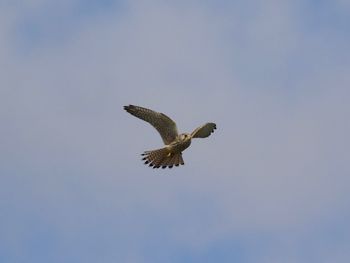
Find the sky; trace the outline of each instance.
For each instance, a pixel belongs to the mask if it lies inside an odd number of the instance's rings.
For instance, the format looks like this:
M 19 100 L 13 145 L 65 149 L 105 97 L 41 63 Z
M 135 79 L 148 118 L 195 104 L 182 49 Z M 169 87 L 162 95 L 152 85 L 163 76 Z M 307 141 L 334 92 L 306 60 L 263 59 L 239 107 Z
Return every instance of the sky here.
M 0 262 L 9 263 L 150 262 L 341 263 L 350 261 L 350 139 L 350 103 L 350 2 L 346 0 L 322 1 L 281 0 L 220 1 L 62 0 L 1 0 L 0 6 Z M 122 106 L 134 104 L 165 113 L 176 121 L 180 132 L 189 132 L 207 122 L 216 122 L 217 130 L 209 138 L 193 140 L 191 147 L 183 153 L 185 166 L 163 170 L 150 169 L 141 162 L 141 152 L 162 147 L 161 138 L 151 126 L 126 113 Z

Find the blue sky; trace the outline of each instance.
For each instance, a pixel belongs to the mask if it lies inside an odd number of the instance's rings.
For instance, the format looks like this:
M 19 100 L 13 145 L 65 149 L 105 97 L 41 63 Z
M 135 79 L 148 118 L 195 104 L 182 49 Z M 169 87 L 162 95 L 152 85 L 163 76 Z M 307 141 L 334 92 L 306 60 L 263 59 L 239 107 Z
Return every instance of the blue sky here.
M 350 4 L 347 0 L 325 1 L 133 1 L 30 0 L 23 1 L 3 1 L 0 5 L 0 227 L 0 262 L 85 262 L 182 262 L 305 263 L 337 263 L 350 261 L 349 133 L 350 35 L 348 31 Z M 184 152 L 185 166 L 176 169 L 155 171 L 143 165 L 138 154 L 161 146 L 161 139 L 154 129 L 124 112 L 122 107 L 128 104 L 142 105 L 165 113 L 177 121 L 180 131 L 188 132 L 208 121 L 216 121 L 218 128 L 208 139 L 193 141 L 191 147 Z

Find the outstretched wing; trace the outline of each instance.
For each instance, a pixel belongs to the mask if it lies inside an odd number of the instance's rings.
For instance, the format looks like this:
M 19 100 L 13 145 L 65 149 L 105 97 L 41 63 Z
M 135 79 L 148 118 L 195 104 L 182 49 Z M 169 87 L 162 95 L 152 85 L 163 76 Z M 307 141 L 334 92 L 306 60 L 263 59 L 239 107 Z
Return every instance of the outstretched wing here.
M 133 105 L 128 105 L 130 106 L 124 106 L 124 109 L 131 114 L 151 124 L 160 134 L 164 143 L 166 145 L 174 141 L 178 134 L 176 123 L 163 113 L 156 112 L 152 110 L 145 108 Z
M 207 123 L 203 125 L 194 130 L 191 134 L 191 137 L 194 138 L 204 138 L 208 137 L 211 133 L 213 133 L 216 128 L 216 124 L 214 123 Z

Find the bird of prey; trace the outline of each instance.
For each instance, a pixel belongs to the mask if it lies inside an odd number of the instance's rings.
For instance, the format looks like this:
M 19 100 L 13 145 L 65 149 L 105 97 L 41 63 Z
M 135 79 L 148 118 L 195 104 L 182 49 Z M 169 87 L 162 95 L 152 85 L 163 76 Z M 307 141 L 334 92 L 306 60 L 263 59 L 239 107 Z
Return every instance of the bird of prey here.
M 151 167 L 156 168 L 162 167 L 163 169 L 167 167 L 171 168 L 174 166 L 184 165 L 182 154 L 183 151 L 190 146 L 192 138 L 207 138 L 216 128 L 216 123 L 207 123 L 197 128 L 190 134 L 186 133 L 178 134 L 176 123 L 166 115 L 149 109 L 133 105 L 124 106 L 124 108 L 127 112 L 151 124 L 160 134 L 165 145 L 163 148 L 147 151 L 142 154 L 143 158 L 142 160 Z

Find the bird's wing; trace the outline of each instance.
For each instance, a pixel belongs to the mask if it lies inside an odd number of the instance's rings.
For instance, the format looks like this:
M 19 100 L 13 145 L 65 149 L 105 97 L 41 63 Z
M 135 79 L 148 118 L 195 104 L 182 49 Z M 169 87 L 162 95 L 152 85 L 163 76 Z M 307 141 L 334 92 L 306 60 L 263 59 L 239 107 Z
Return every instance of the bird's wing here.
M 208 137 L 211 133 L 213 133 L 216 128 L 216 124 L 214 123 L 207 123 L 197 128 L 191 133 L 191 137 L 194 138 L 204 138 Z
M 124 109 L 131 114 L 151 124 L 160 134 L 164 143 L 166 145 L 174 141 L 178 134 L 176 123 L 163 113 L 156 112 L 152 110 L 145 108 L 137 106 L 131 105 L 127 106 L 124 106 Z

